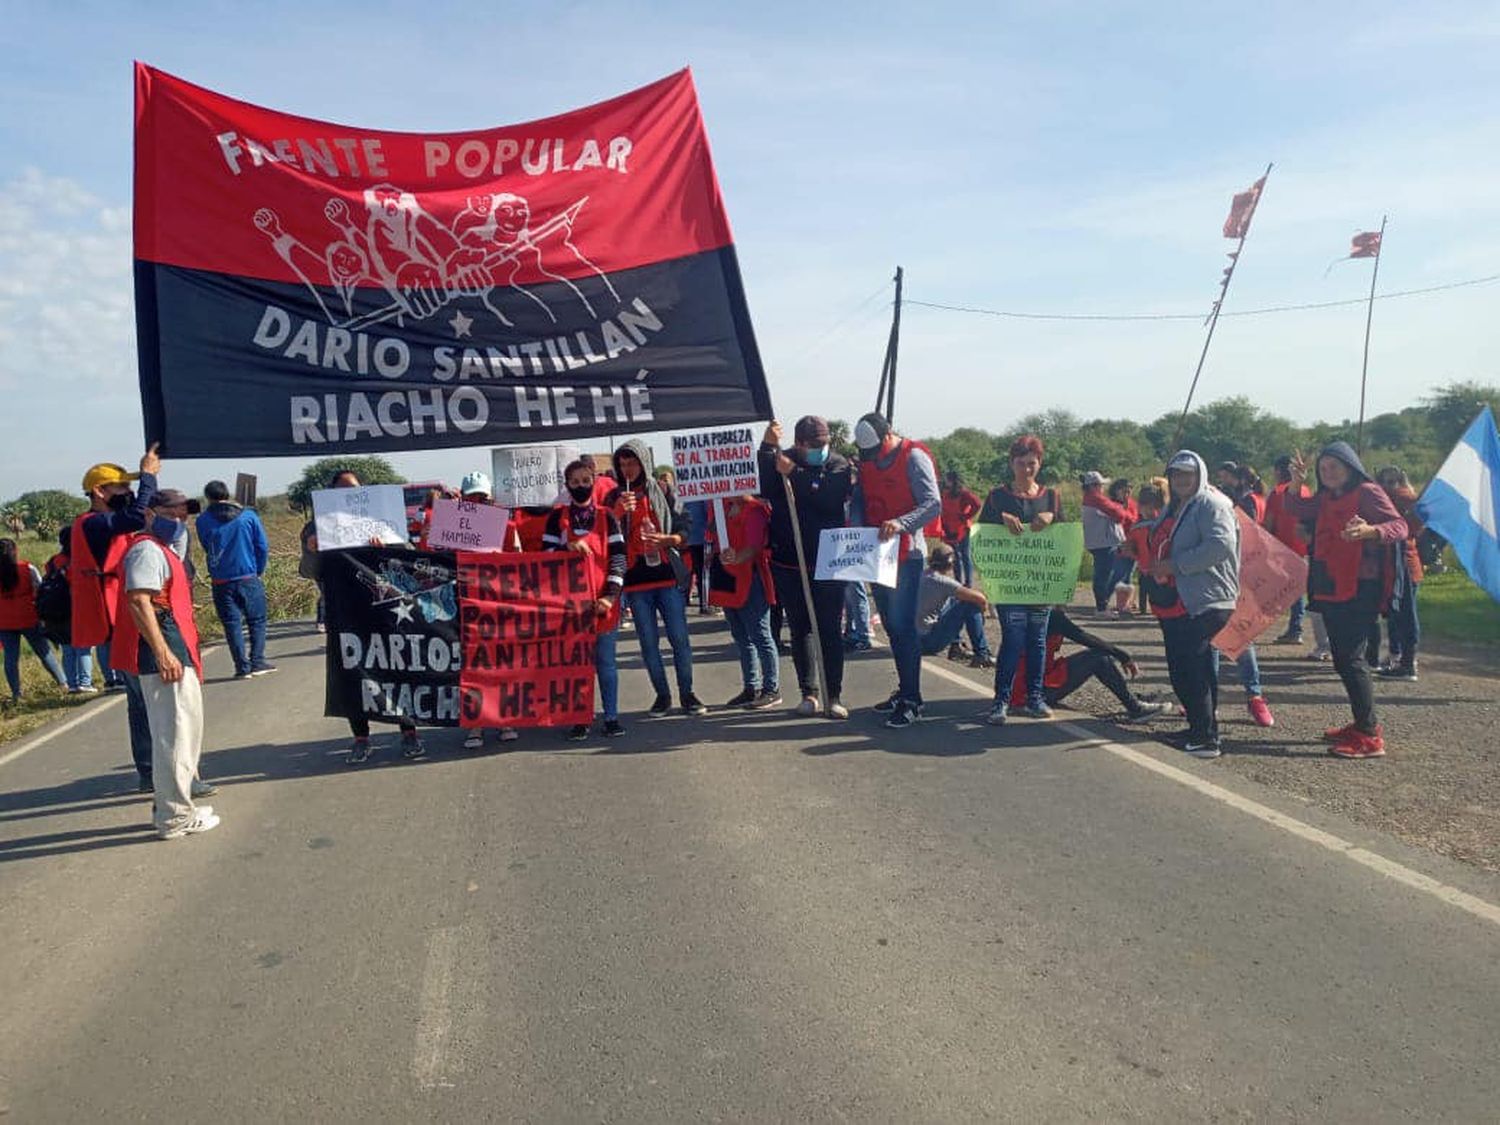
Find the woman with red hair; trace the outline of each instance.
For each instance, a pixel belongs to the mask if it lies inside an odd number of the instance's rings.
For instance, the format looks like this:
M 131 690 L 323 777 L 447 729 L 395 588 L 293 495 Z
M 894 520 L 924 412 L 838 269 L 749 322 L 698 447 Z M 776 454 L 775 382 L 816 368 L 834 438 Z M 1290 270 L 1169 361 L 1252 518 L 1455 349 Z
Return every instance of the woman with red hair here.
M 996 665 L 994 702 L 987 721 L 992 725 L 1003 725 L 1007 718 L 1013 683 L 1024 654 L 1027 672 L 1025 715 L 1037 719 L 1051 718 L 1052 711 L 1045 698 L 1044 677 L 1050 606 L 1016 605 L 995 606 L 1001 629 L 1001 643 Z M 1043 530 L 1061 516 L 1061 501 L 1056 490 L 1042 486 L 1037 479 L 1044 452 L 1043 442 L 1032 434 L 1017 438 L 1010 448 L 1011 481 L 990 491 L 977 522 L 1003 525 L 1014 535 Z

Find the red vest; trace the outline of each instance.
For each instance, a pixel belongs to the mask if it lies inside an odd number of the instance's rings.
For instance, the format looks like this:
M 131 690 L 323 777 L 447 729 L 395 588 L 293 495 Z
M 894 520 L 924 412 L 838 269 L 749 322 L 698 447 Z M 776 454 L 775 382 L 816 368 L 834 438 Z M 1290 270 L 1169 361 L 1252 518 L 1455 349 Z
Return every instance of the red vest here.
M 35 603 L 35 593 L 32 582 L 32 568 L 25 560 L 18 560 L 15 567 L 16 585 L 8 592 L 0 591 L 0 630 L 10 630 L 21 631 L 33 629 L 39 624 Z
M 1267 499 L 1256 493 L 1250 492 L 1246 494 L 1245 499 L 1249 501 L 1253 510 L 1246 513 L 1251 515 L 1257 524 L 1265 524 L 1267 509 Z M 1241 507 L 1245 506 L 1242 501 Z
M 1057 655 L 1065 639 L 1057 633 L 1047 636 L 1043 683 L 1044 688 L 1061 688 L 1067 681 L 1067 666 L 1066 659 L 1059 659 Z M 1026 705 L 1028 677 L 1026 657 L 1023 655 L 1013 682 L 1010 705 L 1013 709 L 1021 709 Z
M 539 552 L 544 550 L 545 546 L 542 541 L 551 510 L 538 514 L 531 513 L 522 508 L 512 509 L 507 529 L 507 538 L 518 545 L 514 549 L 523 552 Z
M 719 568 L 733 580 L 732 589 L 715 588 L 711 583 L 707 599 L 710 605 L 728 608 L 742 608 L 748 600 L 754 574 L 759 573 L 763 591 L 768 604 L 776 604 L 775 589 L 769 567 L 768 553 L 763 548 L 756 558 L 732 565 L 724 563 L 721 556 L 715 559 L 713 566 Z M 759 500 L 751 500 L 744 503 L 737 514 L 729 515 L 726 505 L 726 522 L 729 541 L 728 547 L 737 551 L 745 547 L 746 523 L 753 504 L 768 514 L 770 506 Z M 717 546 L 717 528 L 710 528 L 707 534 L 709 540 Z
M 1171 534 L 1175 523 L 1175 518 L 1164 517 L 1154 526 L 1141 525 L 1131 527 L 1126 539 L 1133 544 L 1141 575 L 1142 591 L 1153 614 L 1159 620 L 1177 618 L 1186 615 L 1186 609 L 1176 591 L 1175 582 L 1170 577 L 1162 580 L 1154 579 L 1147 571 L 1152 563 L 1169 555 Z
M 604 596 L 608 577 L 608 561 L 609 547 L 608 534 L 609 516 L 607 510 L 596 506 L 593 528 L 582 536 L 574 536 L 571 520 L 571 505 L 566 504 L 559 506 L 559 534 L 564 542 L 572 542 L 577 538 L 586 538 L 591 548 L 591 553 L 587 556 L 590 584 L 596 598 Z M 595 628 L 597 633 L 608 633 L 619 624 L 621 611 L 621 595 L 617 590 L 610 612 L 602 621 L 596 618 Z
M 1266 501 L 1264 519 L 1266 526 L 1279 541 L 1304 558 L 1308 552 L 1308 544 L 1299 531 L 1298 520 L 1285 508 L 1286 496 L 1292 485 L 1288 482 L 1276 486 Z M 1299 496 L 1305 497 L 1309 495 L 1305 487 L 1299 491 Z
M 183 563 L 171 549 L 149 534 L 144 532 L 118 540 L 128 548 L 138 542 L 153 543 L 168 560 L 169 574 L 166 592 L 172 615 L 186 644 L 194 666 L 201 680 L 202 675 L 199 639 L 194 616 L 191 587 Z M 115 670 L 139 675 L 139 644 L 141 636 L 133 616 L 127 609 L 118 615 L 110 650 L 110 664 Z M 117 564 L 113 576 L 123 598 L 123 550 Z
M 1358 513 L 1361 484 L 1356 484 L 1341 496 L 1324 498 L 1319 507 L 1309 559 L 1308 594 L 1314 604 L 1340 604 L 1354 600 L 1359 593 L 1360 569 L 1366 545 L 1362 540 L 1344 540 L 1340 532 Z M 1382 612 L 1388 607 L 1394 575 L 1392 566 L 1382 564 L 1378 608 Z M 1388 561 L 1390 553 L 1382 544 L 1382 561 Z
M 878 527 L 886 521 L 905 515 L 916 507 L 908 476 L 907 463 L 914 448 L 923 449 L 936 466 L 930 452 L 919 443 L 903 438 L 898 446 L 893 462 L 886 468 L 878 468 L 873 460 L 860 462 L 859 478 L 864 500 L 864 522 L 866 526 Z M 913 538 L 905 533 L 900 536 L 899 558 L 902 562 L 909 556 Z M 924 534 L 941 535 L 941 515 L 924 529 Z
M 108 642 L 117 616 L 119 596 L 119 566 L 130 541 L 130 536 L 117 536 L 111 540 L 106 558 L 99 565 L 83 531 L 84 522 L 94 513 L 85 513 L 73 522 L 70 541 L 71 644 L 81 649 Z

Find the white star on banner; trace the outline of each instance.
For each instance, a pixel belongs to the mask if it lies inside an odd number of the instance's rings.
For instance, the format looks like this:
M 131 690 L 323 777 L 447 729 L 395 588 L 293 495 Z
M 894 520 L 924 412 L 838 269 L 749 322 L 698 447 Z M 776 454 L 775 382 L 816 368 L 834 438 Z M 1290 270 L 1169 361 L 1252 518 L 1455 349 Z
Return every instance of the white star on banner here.
M 403 600 L 395 604 L 393 608 L 393 612 L 397 621 L 412 622 L 412 618 L 414 607 L 412 603 Z
M 455 338 L 466 338 L 470 336 L 470 329 L 473 323 L 473 319 L 465 316 L 461 310 L 456 310 L 453 316 L 448 322 L 455 332 Z

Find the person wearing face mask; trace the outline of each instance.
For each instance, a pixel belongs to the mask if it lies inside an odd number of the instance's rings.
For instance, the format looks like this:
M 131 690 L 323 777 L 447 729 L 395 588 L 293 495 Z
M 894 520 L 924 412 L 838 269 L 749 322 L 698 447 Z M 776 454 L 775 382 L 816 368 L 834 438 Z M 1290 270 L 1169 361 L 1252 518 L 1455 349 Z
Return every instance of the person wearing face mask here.
M 196 530 L 206 556 L 216 612 L 224 628 L 226 644 L 234 664 L 236 680 L 267 674 L 277 670 L 265 657 L 267 610 L 263 576 L 269 561 L 269 541 L 257 513 L 234 502 L 224 481 L 212 480 L 205 485 L 204 494 L 211 504 L 196 522 Z M 245 643 L 246 625 L 249 633 L 249 649 Z
M 854 523 L 879 529 L 880 540 L 899 539 L 898 574 L 895 590 L 877 585 L 872 592 L 888 637 L 898 677 L 897 690 L 875 710 L 886 714 L 885 725 L 896 730 L 909 727 L 924 717 L 921 684 L 922 651 L 917 612 L 927 547 L 927 529 L 939 516 L 942 508 L 934 458 L 924 445 L 896 434 L 885 417 L 874 411 L 860 418 L 853 435 L 860 457 L 860 476 L 853 503 Z
M 120 603 L 117 572 L 131 536 L 145 529 L 157 486 L 156 475 L 161 465 L 155 444 L 140 459 L 138 472 L 132 474 L 118 464 L 102 463 L 92 466 L 83 476 L 82 489 L 91 506 L 71 524 L 69 584 L 71 600 L 70 643 L 77 648 L 97 647 L 98 663 L 108 688 L 126 691 L 129 740 L 140 793 L 152 792 L 152 751 L 148 717 L 138 682 L 111 667 L 110 646 Z M 131 482 L 139 484 L 133 492 Z
M 210 805 L 196 805 L 193 798 L 213 790 L 196 779 L 203 735 L 202 668 L 189 579 L 182 561 L 169 546 L 180 529 L 179 520 L 158 515 L 148 531 L 130 536 L 116 576 L 123 594 L 111 655 L 113 664 L 137 680 L 147 712 L 152 751 L 154 790 L 153 823 L 161 839 L 174 839 L 211 830 L 221 821 Z
M 783 430 L 778 420 L 769 423 L 758 453 L 761 498 L 770 505 L 769 540 L 772 582 L 790 634 L 792 654 L 800 698 L 795 713 L 805 716 L 817 715 L 820 706 L 813 641 L 813 622 L 803 584 L 805 576 L 811 589 L 830 719 L 846 719 L 849 713 L 841 700 L 845 652 L 841 631 L 846 583 L 814 580 L 821 530 L 846 526 L 845 511 L 853 488 L 849 462 L 831 448 L 831 435 L 826 419 L 809 415 L 794 424 L 792 448 L 782 450 Z M 793 525 L 793 512 L 784 481 L 790 484 L 805 557 L 799 562 Z

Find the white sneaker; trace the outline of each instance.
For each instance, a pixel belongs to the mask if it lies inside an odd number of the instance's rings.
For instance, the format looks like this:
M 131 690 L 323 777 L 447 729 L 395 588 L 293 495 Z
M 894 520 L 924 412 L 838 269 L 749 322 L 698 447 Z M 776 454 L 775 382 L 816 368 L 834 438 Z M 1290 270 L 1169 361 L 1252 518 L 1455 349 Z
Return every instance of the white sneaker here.
M 795 709 L 795 713 L 800 716 L 810 717 L 818 714 L 820 709 L 819 698 L 813 695 L 809 695 L 804 697 Z
M 463 742 L 463 748 L 468 750 L 481 749 L 483 744 L 483 732 L 479 729 L 472 729 Z
M 217 827 L 222 819 L 214 813 L 211 807 L 204 805 L 196 808 L 192 817 L 188 822 L 173 828 L 157 830 L 159 837 L 164 840 L 173 840 L 187 835 L 207 832 Z
M 519 737 L 519 731 L 515 728 L 505 728 L 501 727 L 499 731 L 499 741 L 504 742 L 516 741 Z

